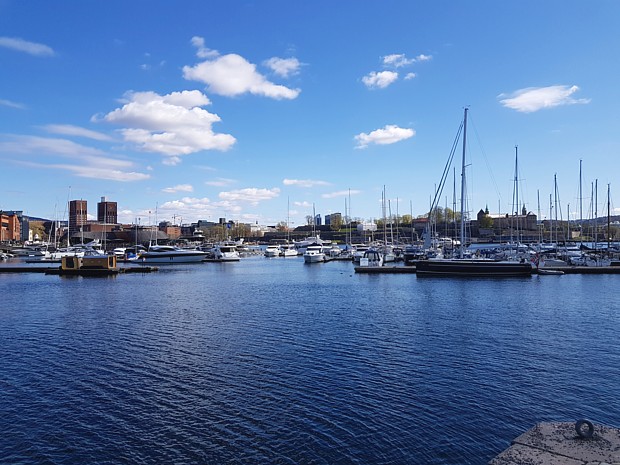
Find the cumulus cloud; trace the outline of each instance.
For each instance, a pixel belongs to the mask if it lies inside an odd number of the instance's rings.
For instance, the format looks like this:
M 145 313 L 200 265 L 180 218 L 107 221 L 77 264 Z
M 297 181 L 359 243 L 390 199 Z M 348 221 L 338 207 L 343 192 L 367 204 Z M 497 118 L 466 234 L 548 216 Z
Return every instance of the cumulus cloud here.
M 173 187 L 169 187 L 162 189 L 162 192 L 167 193 L 188 192 L 193 192 L 193 186 L 189 184 L 181 184 Z
M 383 57 L 383 64 L 386 66 L 391 66 L 397 68 L 410 65 L 416 61 L 413 59 L 409 59 L 403 54 L 390 54 L 392 55 L 387 55 Z
M 329 183 L 325 181 L 315 180 L 305 179 L 307 180 L 288 179 L 284 179 L 282 184 L 289 186 L 296 186 L 308 188 L 316 186 L 329 185 Z
M 313 204 L 307 201 L 299 202 L 301 201 L 297 201 L 293 203 L 296 206 L 304 208 L 308 208 L 313 206 Z
M 528 113 L 535 112 L 542 109 L 555 107 L 563 105 L 586 104 L 590 102 L 590 99 L 576 99 L 572 96 L 579 90 L 578 86 L 555 85 L 546 87 L 533 87 L 521 89 L 509 94 L 501 94 L 498 96 L 501 104 L 505 107 L 513 109 L 519 112 Z
M 225 201 L 234 202 L 248 202 L 252 205 L 257 205 L 259 202 L 272 199 L 278 197 L 280 192 L 279 188 L 266 189 L 264 188 L 245 188 L 226 192 L 222 192 L 219 194 L 219 198 Z
M 85 146 L 65 139 L 34 137 L 36 136 L 15 136 L 10 136 L 5 140 L 0 141 L 0 153 L 28 155 L 33 157 L 29 160 L 21 157 L 19 162 L 34 167 L 48 169 L 60 169 L 71 172 L 76 175 L 82 177 L 118 181 L 135 181 L 151 178 L 148 174 L 132 171 L 134 165 L 131 161 L 117 159 L 109 156 L 104 152 L 98 149 Z M 48 162 L 54 156 L 70 159 L 70 163 Z M 43 162 L 35 160 L 43 157 Z
M 322 198 L 328 198 L 326 199 L 332 198 L 345 197 L 349 195 L 356 195 L 361 193 L 361 191 L 357 190 L 344 190 L 340 191 L 335 192 L 322 194 Z
M 54 134 L 58 134 L 70 136 L 74 136 L 87 138 L 100 141 L 109 141 L 113 139 L 105 134 L 77 126 L 70 125 L 52 124 L 43 126 L 43 129 L 50 133 Z
M 174 165 L 180 162 L 180 156 L 204 150 L 228 150 L 237 141 L 232 135 L 215 133 L 212 128 L 213 123 L 221 121 L 220 117 L 205 110 L 200 107 L 211 104 L 209 99 L 199 91 L 193 90 L 160 95 L 154 92 L 130 92 L 125 95 L 125 104 L 104 116 L 104 121 L 125 126 L 120 131 L 126 141 L 147 152 L 158 153 L 166 157 L 165 164 Z
M 413 137 L 415 134 L 415 130 L 408 128 L 401 128 L 395 125 L 387 125 L 383 128 L 375 130 L 367 134 L 365 133 L 360 133 L 354 137 L 357 143 L 356 148 L 365 148 L 372 144 L 381 145 L 386 145 L 391 144 Z
M 215 215 L 224 210 L 235 213 L 239 212 L 237 208 L 229 208 L 221 202 L 214 202 L 207 198 L 183 197 L 183 198 L 166 202 L 158 206 L 158 214 L 162 217 L 167 217 L 171 218 L 174 216 L 183 218 L 183 222 L 191 222 L 210 217 Z
M 194 36 L 191 40 L 192 45 L 197 48 L 196 55 L 200 58 L 209 58 L 218 56 L 219 52 L 217 50 L 213 50 L 206 47 L 205 44 L 204 38 L 198 36 Z
M 429 61 L 432 57 L 431 55 L 427 55 L 421 54 L 413 58 L 407 58 L 405 54 L 391 54 L 383 57 L 383 66 L 388 67 L 398 68 L 411 65 L 417 62 Z
M 421 54 L 417 56 L 416 55 L 415 61 L 418 62 L 428 61 L 432 59 L 432 55 L 427 55 Z
M 38 43 L 27 41 L 20 38 L 6 37 L 0 37 L 0 47 L 3 47 L 22 52 L 35 56 L 54 56 L 55 54 L 54 50 L 50 47 L 46 45 Z
M 0 100 L 0 105 L 12 108 L 21 109 L 25 109 L 25 105 L 15 102 L 9 100 L 1 99 Z
M 433 56 L 420 54 L 414 58 L 409 58 L 404 54 L 390 54 L 382 57 L 382 66 L 389 69 L 384 71 L 373 71 L 362 78 L 362 82 L 370 89 L 382 89 L 387 87 L 397 81 L 399 77 L 398 72 L 394 70 L 413 65 L 414 63 L 426 61 L 430 60 Z M 405 75 L 404 80 L 410 80 L 416 77 L 415 73 L 410 72 Z
M 385 71 L 377 72 L 373 71 L 367 75 L 362 78 L 362 82 L 369 88 L 385 88 L 395 82 L 398 78 L 398 73 L 393 71 Z
M 290 58 L 286 59 L 276 57 L 272 57 L 264 62 L 264 65 L 271 69 L 275 74 L 281 77 L 286 78 L 290 76 L 298 74 L 301 66 L 301 64 L 298 59 L 294 58 Z
M 300 90 L 290 88 L 270 82 L 267 78 L 258 72 L 255 64 L 251 63 L 241 56 L 236 54 L 229 54 L 215 57 L 211 60 L 206 60 L 193 66 L 183 66 L 183 74 L 185 79 L 205 83 L 210 91 L 220 95 L 232 97 L 248 93 L 276 99 L 294 99 L 299 95 Z M 285 69 L 280 66 L 280 70 Z

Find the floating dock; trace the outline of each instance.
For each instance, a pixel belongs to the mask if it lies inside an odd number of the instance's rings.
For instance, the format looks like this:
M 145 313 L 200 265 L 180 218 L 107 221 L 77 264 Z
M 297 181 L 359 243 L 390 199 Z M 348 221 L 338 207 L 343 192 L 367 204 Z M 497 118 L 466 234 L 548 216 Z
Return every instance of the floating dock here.
M 61 274 L 60 267 L 54 267 L 12 266 L 0 267 L 0 273 L 43 273 L 53 275 L 57 275 Z M 148 273 L 158 271 L 158 267 L 144 266 L 138 267 L 126 267 L 118 268 L 118 274 L 129 273 Z
M 620 429 L 596 425 L 587 420 L 580 420 L 575 423 L 540 423 L 514 440 L 509 448 L 490 461 L 488 465 L 589 465 L 620 464 Z
M 565 274 L 620 274 L 620 266 L 566 266 L 564 267 L 546 267 L 543 269 L 561 271 Z

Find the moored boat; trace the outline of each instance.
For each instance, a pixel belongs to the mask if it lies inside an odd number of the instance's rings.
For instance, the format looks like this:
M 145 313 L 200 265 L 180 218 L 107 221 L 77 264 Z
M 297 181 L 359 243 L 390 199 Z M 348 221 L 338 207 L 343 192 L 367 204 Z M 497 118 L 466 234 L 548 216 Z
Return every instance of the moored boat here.
M 206 258 L 207 254 L 206 252 L 195 249 L 183 249 L 175 246 L 165 245 L 153 245 L 146 251 L 141 253 L 137 262 L 143 264 L 170 264 L 193 263 L 201 262 Z
M 325 253 L 323 250 L 323 246 L 319 245 L 311 245 L 306 248 L 306 250 L 303 255 L 305 263 L 317 263 L 325 261 Z

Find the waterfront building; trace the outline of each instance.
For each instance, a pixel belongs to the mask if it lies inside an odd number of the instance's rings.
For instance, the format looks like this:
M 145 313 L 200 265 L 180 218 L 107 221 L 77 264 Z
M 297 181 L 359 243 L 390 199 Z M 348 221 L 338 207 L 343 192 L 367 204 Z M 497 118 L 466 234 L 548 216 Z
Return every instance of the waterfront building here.
M 101 197 L 101 201 L 97 205 L 97 220 L 99 223 L 110 224 L 117 224 L 117 202 L 108 201 L 106 197 Z
M 87 200 L 71 200 L 69 203 L 69 236 L 81 232 L 84 226 L 87 222 Z
M 0 211 L 0 242 L 15 241 L 21 241 L 21 227 L 19 218 L 16 212 L 4 212 Z
M 179 225 L 174 225 L 168 221 L 164 221 L 159 223 L 158 227 L 159 231 L 161 231 L 167 235 L 171 239 L 177 239 L 181 237 L 182 233 L 182 229 Z

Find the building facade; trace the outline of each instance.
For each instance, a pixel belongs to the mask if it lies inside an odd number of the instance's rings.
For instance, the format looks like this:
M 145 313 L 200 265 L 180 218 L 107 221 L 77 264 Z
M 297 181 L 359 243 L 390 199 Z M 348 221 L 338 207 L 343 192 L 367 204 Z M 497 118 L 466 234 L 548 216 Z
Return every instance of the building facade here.
M 70 236 L 76 233 L 80 232 L 81 228 L 87 223 L 87 200 L 73 200 L 69 202 L 69 234 Z
M 117 224 L 117 202 L 108 201 L 106 197 L 101 197 L 101 201 L 97 205 L 97 220 L 99 223 L 110 224 Z
M 0 242 L 17 241 L 21 241 L 21 230 L 20 219 L 18 215 L 14 212 L 0 212 Z

